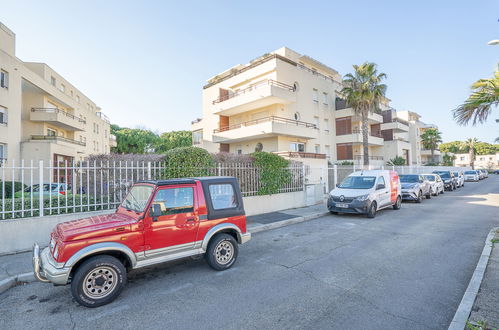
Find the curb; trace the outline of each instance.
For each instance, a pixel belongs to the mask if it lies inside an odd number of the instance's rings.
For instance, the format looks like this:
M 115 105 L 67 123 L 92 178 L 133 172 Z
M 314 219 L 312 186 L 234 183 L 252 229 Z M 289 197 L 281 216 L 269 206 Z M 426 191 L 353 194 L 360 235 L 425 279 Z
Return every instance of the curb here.
M 480 287 L 488 262 L 493 246 L 492 239 L 494 238 L 495 234 L 499 227 L 494 227 L 489 233 L 485 241 L 485 245 L 482 251 L 481 255 L 471 279 L 458 308 L 449 326 L 448 330 L 464 330 Z
M 255 233 L 266 231 L 290 225 L 307 221 L 315 219 L 329 214 L 329 212 L 320 212 L 309 215 L 293 218 L 268 224 L 254 226 L 248 229 L 252 234 Z M 28 272 L 30 273 L 19 274 L 5 279 L 0 281 L 0 294 L 1 294 L 21 283 L 30 283 L 36 281 L 33 272 Z
M 33 272 L 28 272 L 30 273 L 26 273 L 15 275 L 0 281 L 0 294 L 1 294 L 5 292 L 11 288 L 21 283 L 28 283 L 33 282 L 36 280 Z
M 301 216 L 293 218 L 272 223 L 268 224 L 259 225 L 248 227 L 248 229 L 252 234 L 264 231 L 280 228 L 286 226 L 303 222 L 318 218 L 329 214 L 329 212 L 320 212 L 312 214 L 305 216 Z

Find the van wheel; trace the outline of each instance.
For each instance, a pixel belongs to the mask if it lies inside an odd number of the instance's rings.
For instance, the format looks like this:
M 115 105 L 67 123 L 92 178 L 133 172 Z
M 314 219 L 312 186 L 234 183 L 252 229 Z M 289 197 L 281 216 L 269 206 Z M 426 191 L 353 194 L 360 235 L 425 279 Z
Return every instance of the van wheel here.
M 419 191 L 418 194 L 416 201 L 416 203 L 421 203 L 423 199 L 422 192 L 423 191 Z
M 125 285 L 127 280 L 127 275 L 125 267 L 117 258 L 106 255 L 99 255 L 91 258 L 82 263 L 77 269 L 71 283 L 71 292 L 76 301 L 83 306 L 92 308 L 102 306 L 111 302 L 119 296 Z
M 401 203 L 402 203 L 400 195 L 397 199 L 396 203 L 393 205 L 393 209 L 395 210 L 399 210 L 401 207 Z
M 228 234 L 223 233 L 215 235 L 210 241 L 208 245 L 207 251 L 205 254 L 205 258 L 210 267 L 218 271 L 222 271 L 230 268 L 235 262 L 237 258 L 238 254 L 238 244 L 234 237 Z
M 375 201 L 374 200 L 371 204 L 367 213 L 367 217 L 370 218 L 375 218 L 376 214 L 376 206 L 377 206 Z

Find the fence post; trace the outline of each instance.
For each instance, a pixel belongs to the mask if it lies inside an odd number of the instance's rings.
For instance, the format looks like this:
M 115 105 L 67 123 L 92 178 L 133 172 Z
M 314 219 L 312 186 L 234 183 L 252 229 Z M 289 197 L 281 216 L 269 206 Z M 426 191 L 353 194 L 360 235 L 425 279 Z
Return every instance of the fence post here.
M 221 169 L 222 171 L 221 165 L 222 167 L 221 163 L 219 163 L 217 169 L 217 176 L 221 176 Z
M 147 166 L 148 180 L 151 180 L 151 162 L 149 162 L 148 161 Z
M 303 191 L 306 192 L 306 176 L 305 178 L 306 173 L 305 169 L 305 165 L 306 164 L 302 163 L 302 169 L 303 185 Z
M 334 186 L 335 188 L 338 182 L 338 175 L 337 164 L 334 164 L 333 169 L 334 183 L 333 188 L 334 190 Z
M 44 208 L 43 187 L 43 171 L 44 169 L 43 164 L 43 160 L 40 160 L 39 163 L 39 191 L 43 191 L 42 192 L 39 197 L 39 216 L 42 217 L 44 216 Z
M 395 165 L 392 165 L 392 170 L 395 171 Z

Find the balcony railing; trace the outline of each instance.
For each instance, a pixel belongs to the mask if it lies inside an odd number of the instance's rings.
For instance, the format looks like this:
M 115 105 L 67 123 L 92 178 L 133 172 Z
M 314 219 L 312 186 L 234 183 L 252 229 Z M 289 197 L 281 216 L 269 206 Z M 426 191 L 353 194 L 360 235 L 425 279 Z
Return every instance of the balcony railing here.
M 274 80 L 268 79 L 238 91 L 233 93 L 222 96 L 221 96 L 211 103 L 216 104 L 247 93 L 255 90 L 261 87 L 266 86 L 275 86 L 291 91 L 295 91 L 295 87 Z
M 358 129 L 354 129 L 350 132 L 338 133 L 335 135 L 339 136 L 344 135 L 357 134 L 361 134 L 362 132 L 362 130 Z M 382 138 L 383 138 L 381 132 L 375 132 L 369 131 L 369 136 L 377 137 Z
M 101 112 L 96 112 L 96 115 L 103 120 L 109 124 L 110 122 L 109 118 L 103 113 Z
M 32 135 L 31 138 L 31 140 L 40 141 L 60 141 L 75 144 L 83 146 L 86 146 L 86 143 L 84 142 L 79 141 L 59 136 L 39 135 Z
M 84 124 L 86 124 L 86 122 L 85 120 L 75 116 L 63 110 L 56 108 L 32 108 L 31 111 L 34 112 L 52 113 L 61 114 L 69 118 L 80 122 Z
M 351 106 L 347 104 L 346 100 L 336 97 L 335 102 L 335 110 L 342 110 L 350 107 Z
M 115 141 L 117 140 L 116 136 L 112 134 L 110 134 L 109 137 L 110 140 Z
M 270 122 L 275 122 L 287 124 L 295 126 L 299 126 L 308 128 L 317 129 L 317 127 L 315 124 L 294 120 L 275 116 L 265 117 L 266 118 L 257 119 L 245 122 L 216 129 L 212 132 L 217 133 L 222 132 L 248 126 L 256 125 L 262 123 L 272 121 Z
M 326 154 L 315 153 L 301 152 L 275 152 L 277 155 L 290 158 L 309 158 L 320 159 L 324 159 L 326 158 Z
M 383 156 L 368 156 L 368 159 L 371 160 L 377 160 L 382 161 L 384 159 Z M 362 155 L 356 155 L 352 158 L 354 158 L 354 160 L 363 160 L 364 158 L 364 156 Z
M 396 122 L 409 126 L 409 122 L 405 120 L 398 118 L 394 118 L 393 117 L 392 122 Z

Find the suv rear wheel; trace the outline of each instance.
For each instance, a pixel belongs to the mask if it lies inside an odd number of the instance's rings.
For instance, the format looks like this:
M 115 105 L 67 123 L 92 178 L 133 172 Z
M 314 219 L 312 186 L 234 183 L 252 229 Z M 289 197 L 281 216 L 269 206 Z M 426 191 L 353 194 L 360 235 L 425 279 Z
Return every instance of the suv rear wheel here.
M 402 201 L 400 196 L 399 196 L 396 201 L 397 202 L 393 205 L 393 209 L 395 210 L 399 210 L 401 207 L 401 205 Z
M 421 203 L 423 199 L 422 192 L 423 191 L 419 191 L 417 196 L 416 203 Z
M 125 267 L 117 258 L 106 255 L 92 257 L 81 264 L 77 269 L 73 277 L 71 284 L 71 291 L 73 296 L 78 303 L 86 307 L 98 307 L 109 303 L 118 297 L 127 281 L 127 275 Z
M 230 235 L 225 233 L 215 235 L 210 241 L 205 255 L 205 258 L 210 267 L 218 271 L 222 271 L 230 268 L 235 262 L 237 258 L 238 254 L 238 244 L 234 237 Z

